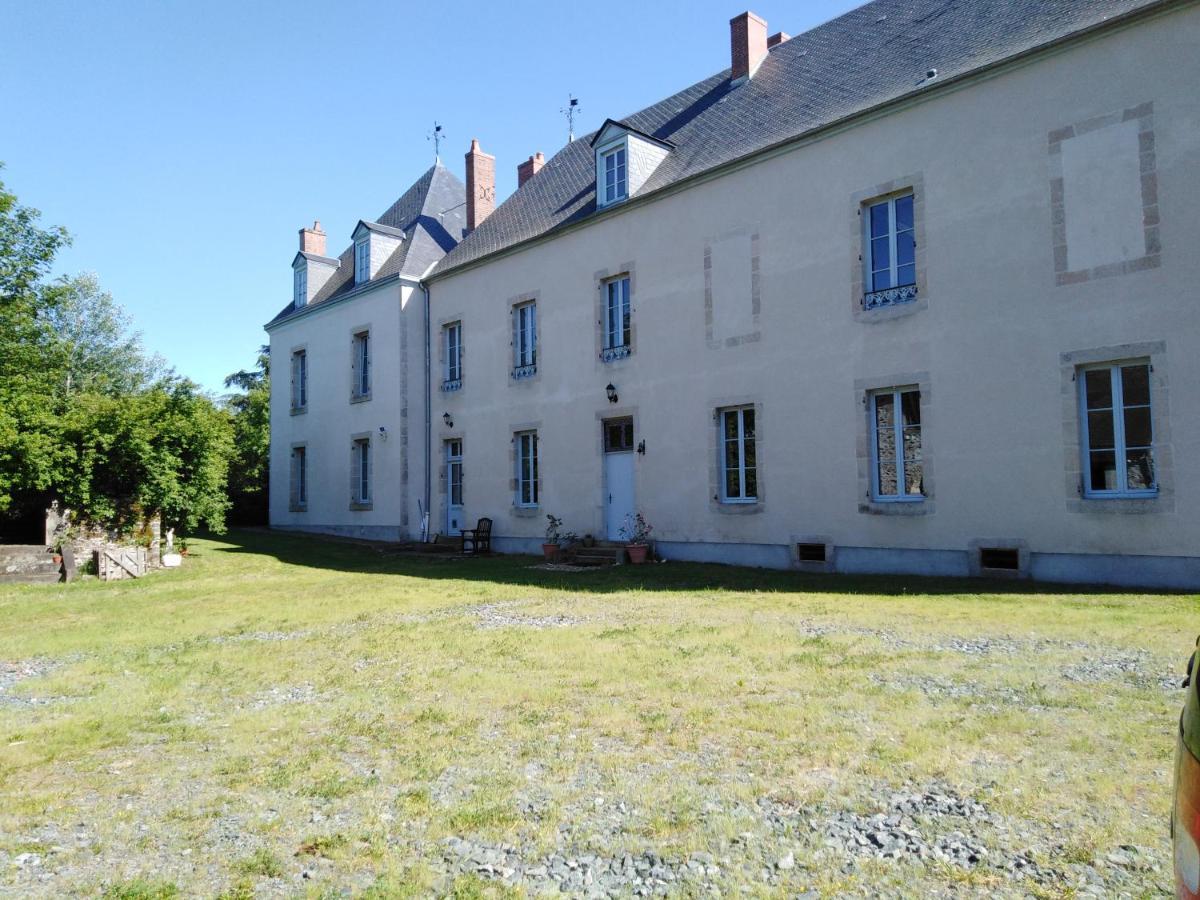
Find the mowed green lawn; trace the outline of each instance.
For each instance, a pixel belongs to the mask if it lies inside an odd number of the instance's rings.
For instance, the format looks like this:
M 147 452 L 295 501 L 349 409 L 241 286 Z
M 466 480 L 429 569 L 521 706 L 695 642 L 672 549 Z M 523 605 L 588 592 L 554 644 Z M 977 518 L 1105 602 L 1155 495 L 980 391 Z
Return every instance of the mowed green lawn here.
M 22 895 L 194 896 L 635 894 L 784 896 L 1160 895 L 1172 885 L 1167 825 L 1180 674 L 1200 625 L 1197 596 L 1072 591 L 1017 584 L 825 577 L 676 563 L 580 572 L 546 571 L 528 557 L 428 561 L 309 538 L 246 532 L 195 543 L 184 569 L 131 582 L 0 588 L 0 892 Z

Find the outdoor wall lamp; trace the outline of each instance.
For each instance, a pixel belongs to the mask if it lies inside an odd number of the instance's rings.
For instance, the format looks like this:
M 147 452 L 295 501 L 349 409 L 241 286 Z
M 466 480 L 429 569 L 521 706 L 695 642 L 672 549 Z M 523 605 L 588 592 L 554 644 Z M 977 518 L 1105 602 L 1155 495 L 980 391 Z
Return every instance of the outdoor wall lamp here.
M 447 428 L 453 428 L 454 424 L 449 412 L 445 412 L 442 417 L 444 423 Z
M 646 453 L 646 444 L 644 439 L 639 442 L 637 449 L 637 453 L 644 456 Z
M 607 397 L 610 403 L 617 403 L 619 399 L 615 386 L 611 383 L 608 383 L 605 388 Z
M 386 441 L 388 437 L 388 433 L 386 427 L 381 425 L 378 430 L 380 435 L 381 440 Z

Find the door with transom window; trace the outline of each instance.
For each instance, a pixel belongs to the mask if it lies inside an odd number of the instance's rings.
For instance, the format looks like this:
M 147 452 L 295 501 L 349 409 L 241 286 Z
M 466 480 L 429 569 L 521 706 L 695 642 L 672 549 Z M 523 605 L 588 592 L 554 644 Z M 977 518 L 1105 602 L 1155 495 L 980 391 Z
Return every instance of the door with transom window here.
M 448 535 L 457 535 L 461 533 L 463 522 L 463 443 L 461 439 L 445 440 L 445 470 L 447 502 L 446 507 L 446 530 Z
M 619 541 L 623 539 L 620 531 L 626 520 L 635 512 L 633 418 L 622 418 L 603 421 L 604 463 L 604 503 L 606 536 L 608 540 Z

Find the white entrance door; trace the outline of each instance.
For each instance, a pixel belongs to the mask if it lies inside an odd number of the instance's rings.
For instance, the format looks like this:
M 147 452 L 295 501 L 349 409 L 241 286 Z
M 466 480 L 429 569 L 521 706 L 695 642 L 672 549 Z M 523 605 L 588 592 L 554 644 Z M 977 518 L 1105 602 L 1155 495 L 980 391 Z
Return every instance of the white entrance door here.
M 462 441 L 456 439 L 445 441 L 445 453 L 447 500 L 447 513 L 446 530 L 449 535 L 460 535 L 463 525 L 463 468 Z
M 606 538 L 615 541 L 623 540 L 620 531 L 627 518 L 635 512 L 633 429 L 632 418 L 604 421 L 604 491 Z

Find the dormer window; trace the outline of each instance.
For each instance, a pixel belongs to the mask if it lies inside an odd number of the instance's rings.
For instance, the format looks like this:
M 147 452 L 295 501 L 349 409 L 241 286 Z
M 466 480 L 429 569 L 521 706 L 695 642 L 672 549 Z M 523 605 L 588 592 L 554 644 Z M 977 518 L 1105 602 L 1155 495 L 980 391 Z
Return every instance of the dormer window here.
M 627 187 L 627 152 L 625 146 L 622 145 L 601 154 L 603 166 L 604 204 L 610 204 L 624 199 L 628 196 Z
M 362 285 L 377 277 L 385 264 L 399 248 L 404 239 L 404 231 L 398 228 L 375 222 L 360 220 L 352 235 L 354 243 L 354 284 Z
M 637 195 L 672 149 L 671 143 L 610 119 L 605 122 L 592 141 L 596 160 L 596 206 L 600 208 L 615 204 Z
M 364 283 L 370 279 L 370 235 L 366 234 L 355 241 L 355 284 Z
M 295 267 L 294 272 L 294 304 L 297 309 L 306 305 L 308 301 L 308 288 L 307 267 L 304 263 Z

